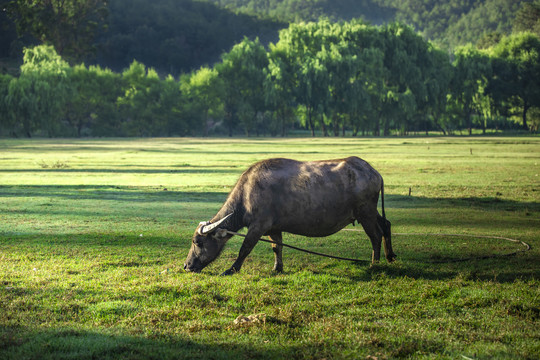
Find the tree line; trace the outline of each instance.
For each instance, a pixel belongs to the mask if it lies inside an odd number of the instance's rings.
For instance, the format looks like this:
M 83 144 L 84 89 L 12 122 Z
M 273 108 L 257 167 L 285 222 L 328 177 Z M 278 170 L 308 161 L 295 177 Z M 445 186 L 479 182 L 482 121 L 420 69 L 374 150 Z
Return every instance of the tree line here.
M 356 20 L 338 23 L 322 20 L 315 22 L 293 24 L 279 32 L 279 40 L 265 48 L 258 39 L 243 38 L 212 67 L 206 66 L 176 78 L 170 75 L 162 79 L 154 69 L 135 61 L 121 73 L 97 66 L 70 65 L 48 44 L 26 49 L 19 76 L 0 75 L 0 128 L 4 136 L 173 136 L 229 134 L 286 136 L 292 129 L 305 129 L 314 136 L 319 133 L 325 136 L 354 135 L 384 135 L 434 131 L 450 134 L 464 130 L 522 128 L 536 131 L 539 123 L 540 91 L 540 41 L 537 35 L 524 32 L 504 37 L 493 47 L 478 49 L 470 45 L 459 48 L 451 55 L 436 48 L 407 26 L 396 24 L 372 26 Z

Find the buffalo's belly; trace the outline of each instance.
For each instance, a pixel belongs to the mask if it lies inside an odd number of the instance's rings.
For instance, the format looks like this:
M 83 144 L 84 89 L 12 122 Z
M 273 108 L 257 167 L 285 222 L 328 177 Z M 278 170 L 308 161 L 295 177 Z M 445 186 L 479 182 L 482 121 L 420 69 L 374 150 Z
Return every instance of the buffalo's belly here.
M 352 222 L 353 220 L 352 216 L 344 216 L 340 218 L 329 218 L 323 219 L 319 218 L 309 219 L 304 218 L 303 221 L 286 221 L 280 225 L 275 226 L 273 230 L 304 236 L 313 237 L 323 237 L 331 235 L 339 231 Z

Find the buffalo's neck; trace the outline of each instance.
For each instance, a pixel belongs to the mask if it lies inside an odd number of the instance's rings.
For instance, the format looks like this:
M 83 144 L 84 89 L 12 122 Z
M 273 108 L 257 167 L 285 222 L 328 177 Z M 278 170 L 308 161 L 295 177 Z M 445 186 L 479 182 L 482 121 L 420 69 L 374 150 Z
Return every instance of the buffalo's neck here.
M 212 222 L 218 221 L 228 215 L 232 213 L 232 215 L 223 222 L 219 227 L 231 231 L 236 232 L 245 226 L 244 222 L 244 218 L 245 210 L 242 204 L 230 201 L 227 201 L 212 220 Z

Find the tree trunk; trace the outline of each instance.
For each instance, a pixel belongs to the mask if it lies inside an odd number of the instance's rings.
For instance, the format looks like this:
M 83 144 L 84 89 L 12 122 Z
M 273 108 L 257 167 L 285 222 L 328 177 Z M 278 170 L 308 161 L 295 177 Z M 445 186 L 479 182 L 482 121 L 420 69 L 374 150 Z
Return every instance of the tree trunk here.
M 388 119 L 385 119 L 384 124 L 384 131 L 383 135 L 385 136 L 389 136 L 390 135 L 389 128 L 389 123 Z
M 281 137 L 285 137 L 285 126 L 286 128 L 285 121 L 286 123 L 285 116 L 285 111 L 281 110 L 283 111 L 278 111 L 278 115 L 281 119 Z
M 308 124 L 311 131 L 311 136 L 314 137 L 315 137 L 315 131 L 312 116 L 312 112 L 310 107 L 307 108 L 308 116 Z
M 321 113 L 321 117 L 320 120 L 323 133 L 324 138 L 329 136 L 327 128 L 324 121 L 324 117 Z
M 467 117 L 467 124 L 469 136 L 473 135 L 472 134 L 472 119 L 471 112 L 472 111 L 468 110 L 466 115 Z
M 377 115 L 376 125 L 373 136 L 380 136 L 380 131 L 382 114 L 380 112 L 378 117 Z
M 523 127 L 525 130 L 529 130 L 529 128 L 527 122 L 527 113 L 530 106 L 525 102 L 524 101 L 522 117 L 523 123 Z
M 334 136 L 337 137 L 339 136 L 339 123 L 337 114 L 334 113 L 332 116 L 332 120 L 333 130 Z
M 208 110 L 206 110 L 203 118 L 204 124 L 203 133 L 203 137 L 207 137 L 208 135 L 208 130 L 209 132 L 208 125 Z

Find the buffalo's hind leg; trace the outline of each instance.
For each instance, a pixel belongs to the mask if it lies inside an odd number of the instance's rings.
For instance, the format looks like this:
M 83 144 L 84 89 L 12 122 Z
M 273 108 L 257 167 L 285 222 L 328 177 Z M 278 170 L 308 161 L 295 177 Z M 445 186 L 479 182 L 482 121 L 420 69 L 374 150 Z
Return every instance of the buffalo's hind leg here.
M 282 250 L 283 246 L 281 245 L 282 243 L 282 233 L 280 232 L 278 233 L 273 233 L 269 235 L 271 240 L 275 242 L 276 243 L 272 243 L 272 249 L 274 253 L 275 262 L 274 265 L 273 271 L 280 273 L 283 272 Z
M 365 217 L 360 220 L 360 224 L 361 223 L 372 244 L 372 264 L 376 263 L 380 260 L 381 244 L 383 234 L 377 222 L 375 217 Z
M 392 247 L 391 238 L 391 222 L 384 218 L 377 213 L 377 221 L 383 233 L 383 241 L 385 256 L 388 262 L 394 261 L 397 256 L 393 251 Z

